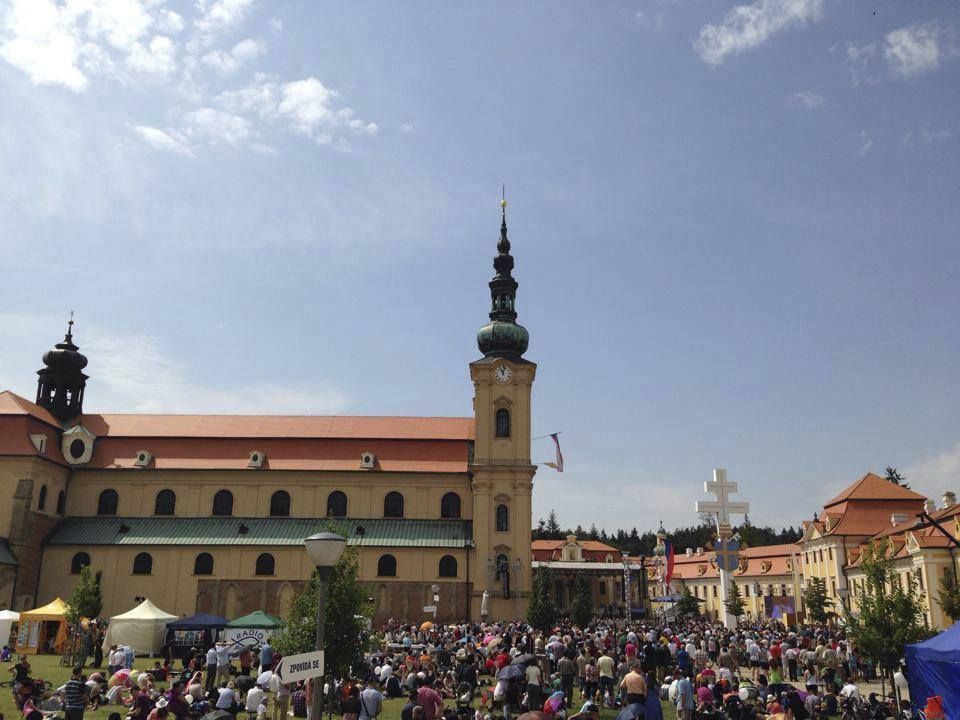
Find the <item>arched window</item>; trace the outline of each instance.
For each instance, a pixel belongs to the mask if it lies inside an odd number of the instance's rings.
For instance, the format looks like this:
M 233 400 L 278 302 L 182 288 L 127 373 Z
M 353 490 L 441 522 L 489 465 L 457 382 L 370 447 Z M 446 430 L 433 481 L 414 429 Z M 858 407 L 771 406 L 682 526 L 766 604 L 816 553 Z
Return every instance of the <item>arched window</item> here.
M 342 491 L 334 491 L 329 494 L 327 501 L 327 517 L 347 517 L 347 496 Z
M 445 494 L 441 500 L 441 518 L 446 519 L 459 519 L 461 516 L 461 501 L 460 496 L 456 493 L 451 492 Z
M 443 578 L 456 578 L 458 573 L 458 564 L 456 558 L 447 554 L 441 558 L 439 562 L 438 575 Z
M 290 496 L 286 491 L 280 490 L 273 493 L 270 503 L 270 517 L 286 517 L 290 515 Z
M 169 489 L 164 489 L 159 492 L 155 499 L 155 507 L 154 514 L 157 515 L 171 516 L 175 514 L 176 497 L 174 492 Z
M 39 492 L 38 499 L 38 510 L 45 510 L 46 501 L 47 497 L 47 485 L 42 485 Z
M 148 575 L 152 574 L 152 556 L 148 553 L 140 553 L 134 558 L 133 567 L 133 575 Z
M 402 518 L 404 514 L 404 500 L 402 495 L 397 492 L 393 491 L 385 495 L 383 515 L 386 518 Z
M 194 575 L 213 575 L 214 561 L 212 555 L 204 552 L 197 555 L 195 559 L 194 570 Z
M 256 559 L 255 574 L 259 576 L 272 576 L 275 572 L 275 561 L 273 556 L 268 553 L 263 553 Z
M 108 489 L 101 492 L 98 499 L 97 511 L 97 515 L 116 515 L 118 506 L 118 495 L 116 491 L 112 489 Z
M 509 529 L 509 510 L 507 505 L 503 504 L 499 504 L 496 509 L 496 532 L 507 532 Z
M 82 568 L 90 565 L 90 556 L 85 552 L 79 552 L 74 555 L 72 559 L 70 573 L 73 574 L 79 574 Z
M 501 408 L 496 411 L 495 418 L 495 436 L 499 438 L 510 438 L 510 416 L 509 411 L 505 408 Z
M 381 577 L 396 577 L 397 573 L 397 565 L 395 557 L 389 554 L 385 554 L 380 557 L 378 561 L 377 575 Z
M 65 491 L 61 490 L 58 494 L 56 512 L 60 515 L 65 515 Z
M 230 491 L 225 489 L 217 492 L 213 498 L 212 511 L 212 515 L 217 516 L 231 516 L 233 511 L 233 496 Z

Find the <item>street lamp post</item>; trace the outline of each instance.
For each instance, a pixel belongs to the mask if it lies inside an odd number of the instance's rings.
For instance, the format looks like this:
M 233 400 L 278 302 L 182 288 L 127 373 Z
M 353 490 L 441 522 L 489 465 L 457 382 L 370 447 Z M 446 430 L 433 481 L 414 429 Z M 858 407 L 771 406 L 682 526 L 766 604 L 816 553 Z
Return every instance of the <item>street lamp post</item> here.
M 308 555 L 316 568 L 318 576 L 318 594 L 316 638 L 316 650 L 320 651 L 324 649 L 325 614 L 327 583 L 331 572 L 345 548 L 346 539 L 334 533 L 325 532 L 312 535 L 303 541 Z M 312 720 L 321 720 L 324 682 L 324 677 L 314 677 L 312 681 L 312 693 L 311 716 Z M 326 670 L 324 661 L 324 676 Z

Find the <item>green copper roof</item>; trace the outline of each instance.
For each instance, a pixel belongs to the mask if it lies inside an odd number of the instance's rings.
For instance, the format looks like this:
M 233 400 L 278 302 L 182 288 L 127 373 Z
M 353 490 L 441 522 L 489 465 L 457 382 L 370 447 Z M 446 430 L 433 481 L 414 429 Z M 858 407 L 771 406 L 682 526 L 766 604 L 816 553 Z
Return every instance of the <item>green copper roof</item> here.
M 289 545 L 302 545 L 304 538 L 319 532 L 336 532 L 348 538 L 348 545 L 384 547 L 467 547 L 472 541 L 472 523 L 464 520 L 283 518 L 178 518 L 162 517 L 128 518 L 85 517 L 65 519 L 47 540 L 49 545 Z
M 529 334 L 525 328 L 517 323 L 517 316 L 515 304 L 518 284 L 512 275 L 514 260 L 510 252 L 510 243 L 508 238 L 505 212 L 506 200 L 501 203 L 503 209 L 500 240 L 497 245 L 498 253 L 493 262 L 496 274 L 489 284 L 492 306 L 489 315 L 490 322 L 482 327 L 477 334 L 478 347 L 485 357 L 502 357 L 519 359 L 528 348 Z
M 5 539 L 0 539 L 0 565 L 11 565 L 15 566 L 19 563 L 11 550 Z

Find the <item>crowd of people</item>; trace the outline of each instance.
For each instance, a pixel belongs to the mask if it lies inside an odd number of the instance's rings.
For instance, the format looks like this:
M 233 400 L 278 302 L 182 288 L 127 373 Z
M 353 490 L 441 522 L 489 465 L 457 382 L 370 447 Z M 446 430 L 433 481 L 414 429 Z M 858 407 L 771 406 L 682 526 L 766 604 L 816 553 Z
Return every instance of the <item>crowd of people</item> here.
M 858 684 L 870 678 L 875 669 L 863 662 L 841 631 L 826 627 L 786 627 L 772 622 L 744 625 L 733 631 L 701 619 L 672 623 L 605 619 L 585 629 L 565 623 L 542 633 L 521 622 L 404 625 L 391 620 L 379 630 L 379 650 L 357 658 L 348 675 L 323 688 L 345 720 L 377 720 L 388 702 L 402 703 L 401 720 L 597 720 L 602 707 L 618 712 L 618 720 L 663 720 L 662 702 L 675 707 L 678 720 L 820 720 L 833 716 L 877 720 L 908 716 L 909 702 L 900 708 L 893 697 L 862 696 Z M 274 671 L 281 657 L 268 642 L 256 649 L 219 641 L 208 648 L 192 648 L 177 661 L 167 647 L 163 658 L 137 673 L 131 652 L 114 646 L 106 656 L 107 670 L 75 668 L 70 681 L 54 689 L 33 678 L 29 660 L 22 656 L 12 667 L 14 694 L 25 720 L 41 720 L 56 713 L 68 720 L 82 720 L 84 710 L 116 705 L 116 720 L 191 720 L 211 713 L 224 718 L 242 716 L 244 720 L 285 720 L 289 716 L 309 719 L 313 690 L 311 681 L 287 685 Z

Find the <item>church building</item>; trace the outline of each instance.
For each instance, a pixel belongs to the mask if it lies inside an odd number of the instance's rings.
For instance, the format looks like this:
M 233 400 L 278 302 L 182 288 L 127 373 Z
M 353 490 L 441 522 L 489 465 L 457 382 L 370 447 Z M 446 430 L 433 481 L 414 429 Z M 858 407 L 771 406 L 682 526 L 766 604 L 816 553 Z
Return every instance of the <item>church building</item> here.
M 472 417 L 363 417 L 101 414 L 89 408 L 96 403 L 95 372 L 87 398 L 87 360 L 74 340 L 72 322 L 64 340 L 44 355 L 34 402 L 8 391 L 0 393 L 0 538 L 0 608 L 29 609 L 69 595 L 83 566 L 101 572 L 105 617 L 127 611 L 145 597 L 177 616 L 206 612 L 233 618 L 257 609 L 282 617 L 312 570 L 302 540 L 320 531 L 341 532 L 358 551 L 361 580 L 368 588 L 375 607 L 375 621 L 422 618 L 425 606 L 437 605 L 437 620 L 481 619 L 481 607 L 491 619 L 523 616 L 531 587 L 531 496 L 535 467 L 531 460 L 531 393 L 537 365 L 523 357 L 529 341 L 527 330 L 517 323 L 515 278 L 504 205 L 488 321 L 477 333 L 480 358 L 468 366 L 474 392 Z

